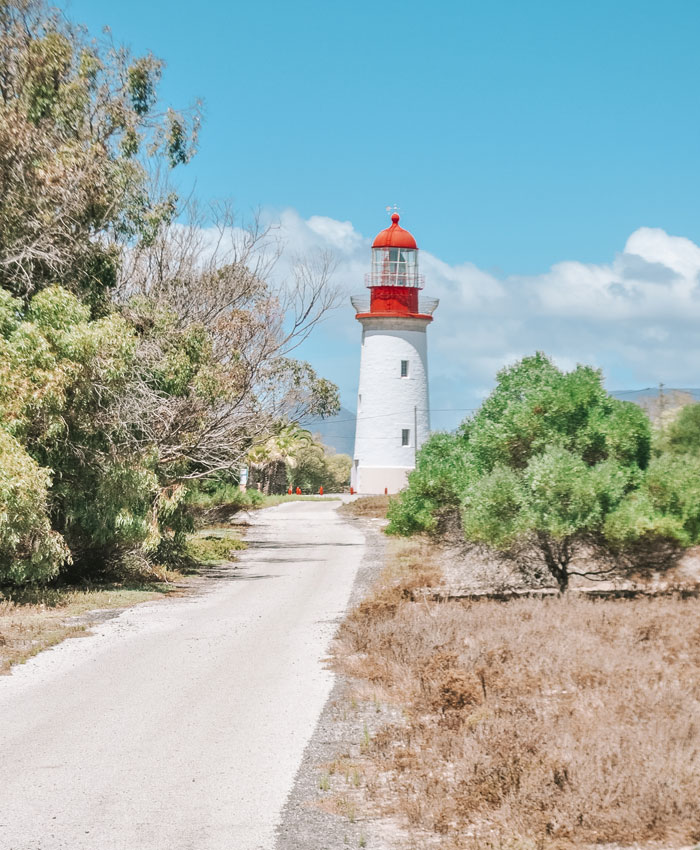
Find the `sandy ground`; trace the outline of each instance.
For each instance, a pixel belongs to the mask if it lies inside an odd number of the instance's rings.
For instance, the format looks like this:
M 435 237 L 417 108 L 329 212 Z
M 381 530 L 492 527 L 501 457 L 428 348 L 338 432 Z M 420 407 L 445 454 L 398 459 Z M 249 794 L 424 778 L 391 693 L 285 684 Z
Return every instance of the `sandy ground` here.
M 89 637 L 66 642 L 43 653 L 0 680 L 0 849 L 5 850 L 221 850 L 267 850 L 275 845 L 275 831 L 305 749 L 333 685 L 333 676 L 322 663 L 339 616 L 345 610 L 365 545 L 361 526 L 345 521 L 335 513 L 338 502 L 298 502 L 251 514 L 250 547 L 236 569 L 223 573 L 206 594 L 139 606 L 100 626 Z

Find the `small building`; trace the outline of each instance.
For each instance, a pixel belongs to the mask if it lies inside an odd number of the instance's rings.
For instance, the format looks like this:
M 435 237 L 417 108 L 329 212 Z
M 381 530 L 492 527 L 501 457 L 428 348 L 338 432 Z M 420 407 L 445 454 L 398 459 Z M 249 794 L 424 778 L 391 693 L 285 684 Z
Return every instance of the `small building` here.
M 370 295 L 350 298 L 362 327 L 362 341 L 355 442 L 351 482 L 354 489 L 361 494 L 396 493 L 405 486 L 408 474 L 415 466 L 417 450 L 428 437 L 430 428 L 426 329 L 439 302 L 419 295 L 424 280 L 418 269 L 418 247 L 412 234 L 399 225 L 399 214 L 393 213 L 391 226 L 379 233 L 372 244 L 371 272 L 365 278 Z

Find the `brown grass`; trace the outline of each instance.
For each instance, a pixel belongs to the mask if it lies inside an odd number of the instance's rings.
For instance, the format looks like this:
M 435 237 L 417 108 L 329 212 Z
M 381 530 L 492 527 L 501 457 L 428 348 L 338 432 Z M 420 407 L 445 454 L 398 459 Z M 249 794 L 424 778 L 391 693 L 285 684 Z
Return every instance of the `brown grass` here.
M 0 593 L 0 674 L 8 673 L 12 665 L 22 663 L 42 651 L 59 643 L 65 639 L 83 635 L 91 619 L 88 612 L 122 609 L 169 594 L 182 591 L 171 584 L 155 582 L 131 588 L 115 586 L 97 589 L 53 588 L 24 591 L 14 599 L 3 597 Z M 173 579 L 176 574 L 170 573 L 168 578 Z
M 342 505 L 338 510 L 344 514 L 356 517 L 375 518 L 386 518 L 391 497 L 384 495 L 377 495 L 373 496 L 364 496 Z
M 149 567 L 149 573 L 143 573 L 140 561 L 136 562 L 132 571 L 124 564 L 120 565 L 120 582 L 106 583 L 87 589 L 73 586 L 8 590 L 6 596 L 0 589 L 0 674 L 8 673 L 13 665 L 21 663 L 66 639 L 83 635 L 90 624 L 96 620 L 90 613 L 124 609 L 143 602 L 190 591 L 197 583 L 197 565 L 235 560 L 237 551 L 247 548 L 245 542 L 240 539 L 238 531 L 227 527 L 216 530 L 210 528 L 190 537 L 187 549 L 193 564 L 183 572 L 160 567 Z
M 697 599 L 594 600 L 575 598 L 469 602 L 437 602 L 419 592 L 420 585 L 437 581 L 425 542 L 391 544 L 393 560 L 370 597 L 353 610 L 341 628 L 335 654 L 336 665 L 401 710 L 404 719 L 385 726 L 372 740 L 368 753 L 377 774 L 365 791 L 378 811 L 440 837 L 440 847 L 570 847 L 596 843 L 688 845 L 700 841 L 700 605 Z

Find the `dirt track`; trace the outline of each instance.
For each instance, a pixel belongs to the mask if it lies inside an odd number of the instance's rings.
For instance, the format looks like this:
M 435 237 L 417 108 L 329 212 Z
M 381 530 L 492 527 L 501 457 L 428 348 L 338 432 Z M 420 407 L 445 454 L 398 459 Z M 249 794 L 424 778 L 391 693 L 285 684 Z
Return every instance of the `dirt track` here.
M 141 605 L 98 627 L 89 638 L 68 641 L 40 655 L 0 681 L 0 849 L 5 850 L 253 850 L 273 848 L 275 828 L 304 751 L 334 681 L 322 663 L 338 617 L 345 608 L 363 552 L 364 537 L 360 528 L 336 515 L 337 502 L 297 502 L 253 514 L 248 538 L 251 544 L 238 565 L 199 596 Z

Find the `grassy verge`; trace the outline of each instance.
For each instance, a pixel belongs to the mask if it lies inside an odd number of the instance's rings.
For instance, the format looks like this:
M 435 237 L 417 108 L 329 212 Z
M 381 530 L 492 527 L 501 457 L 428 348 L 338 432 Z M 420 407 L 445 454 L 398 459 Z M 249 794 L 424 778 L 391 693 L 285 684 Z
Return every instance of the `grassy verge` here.
M 278 495 L 265 495 L 253 489 L 244 492 L 231 485 L 226 485 L 209 492 L 201 492 L 195 491 L 190 498 L 190 508 L 198 526 L 212 526 L 226 523 L 231 516 L 241 511 L 251 511 L 275 506 L 290 501 L 308 501 L 327 500 L 328 497 L 313 495 L 282 494 Z
M 255 507 L 263 508 L 275 506 L 283 503 L 295 501 L 333 501 L 332 497 L 316 495 L 309 495 L 283 494 L 281 495 L 271 495 L 263 496 L 263 501 Z
M 91 588 L 72 587 L 32 588 L 15 591 L 5 597 L 0 590 L 0 674 L 7 673 L 13 665 L 22 663 L 42 651 L 66 639 L 83 635 L 95 619 L 92 612 L 117 611 L 145 602 L 189 591 L 195 586 L 196 563 L 208 564 L 235 560 L 237 552 L 247 547 L 234 531 L 225 530 L 205 531 L 191 537 L 188 543 L 189 554 L 193 561 L 192 574 L 185 575 L 174 571 L 164 571 L 158 579 L 142 580 L 137 577 L 122 583 L 107 583 Z
M 384 495 L 378 495 L 374 496 L 365 496 L 344 504 L 340 509 L 340 512 L 353 517 L 376 518 L 386 518 L 391 497 Z
M 26 590 L 12 598 L 0 597 L 0 674 L 7 673 L 12 665 L 22 663 L 43 650 L 55 645 L 65 639 L 82 635 L 89 624 L 72 620 L 95 610 L 119 610 L 147 601 L 159 598 L 174 591 L 174 585 L 163 582 L 155 582 L 128 587 L 120 586 L 103 587 L 95 589 L 53 588 L 30 591 Z
M 205 531 L 190 537 L 188 543 L 188 551 L 192 558 L 199 563 L 210 563 L 230 561 L 235 560 L 237 551 L 247 548 L 247 544 L 235 534 L 225 529 L 210 532 Z
M 685 846 L 700 842 L 700 723 L 700 601 L 693 599 L 592 600 L 577 598 L 439 603 L 422 594 L 419 587 L 440 581 L 431 548 L 422 541 L 391 541 L 389 565 L 370 596 L 351 612 L 340 629 L 334 657 L 336 667 L 357 681 L 357 689 L 392 707 L 394 717 L 363 743 L 363 804 L 423 835 L 423 841 L 442 848 L 511 848 L 578 847 L 598 843 Z

